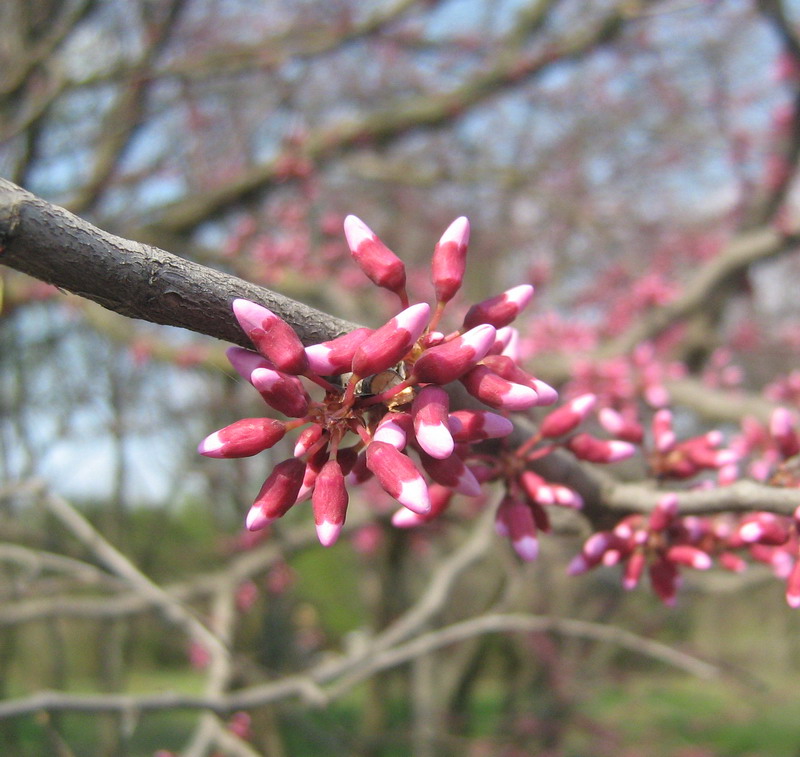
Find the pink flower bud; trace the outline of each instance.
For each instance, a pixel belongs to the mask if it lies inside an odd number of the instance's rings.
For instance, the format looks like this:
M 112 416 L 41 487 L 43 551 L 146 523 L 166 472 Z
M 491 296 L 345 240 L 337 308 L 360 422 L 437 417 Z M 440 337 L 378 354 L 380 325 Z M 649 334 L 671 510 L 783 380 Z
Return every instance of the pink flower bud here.
M 294 457 L 301 457 L 306 454 L 313 445 L 319 441 L 323 433 L 323 427 L 317 424 L 312 424 L 302 431 L 298 438 L 293 451 Z
M 771 512 L 758 512 L 745 518 L 737 531 L 738 537 L 746 544 L 757 543 L 767 545 L 782 545 L 789 539 L 789 532 L 784 522 Z
M 663 454 L 673 449 L 676 443 L 676 438 L 672 424 L 672 412 L 666 409 L 661 409 L 654 414 L 652 422 L 653 435 L 657 451 Z
M 454 447 L 454 442 L 449 429 L 448 422 L 449 398 L 446 391 L 439 386 L 431 384 L 422 388 L 414 399 L 411 411 L 416 439 L 422 449 L 434 458 L 441 459 L 448 457 L 452 454 Z
M 353 331 L 326 342 L 310 346 L 305 348 L 310 370 L 314 373 L 321 376 L 339 375 L 350 371 L 354 354 L 362 342 L 373 333 L 373 329 L 359 328 Z
M 252 383 L 251 377 L 254 370 L 258 368 L 268 368 L 274 370 L 275 366 L 262 356 L 252 351 L 236 346 L 226 349 L 226 356 L 235 370 L 248 382 Z
M 800 608 L 800 561 L 796 561 L 793 566 L 787 579 L 786 590 L 786 600 L 789 606 L 794 609 Z
M 455 442 L 470 442 L 481 441 L 492 438 L 502 438 L 513 432 L 513 423 L 504 416 L 489 411 L 475 410 L 459 410 L 450 413 L 449 418 L 450 431 Z
M 423 467 L 434 481 L 459 493 L 473 497 L 480 495 L 480 485 L 474 475 L 459 456 L 454 454 L 444 459 L 438 459 L 421 452 L 420 459 Z
M 395 498 L 406 507 L 415 512 L 425 514 L 431 510 L 430 500 L 426 483 L 410 459 L 386 442 L 373 441 L 366 447 L 366 465 L 374 474 L 385 491 Z
M 774 410 L 770 419 L 770 433 L 777 443 L 783 457 L 792 457 L 800 452 L 800 436 L 796 433 L 794 421 L 790 412 L 786 408 L 779 407 Z
M 376 331 L 360 344 L 353 357 L 352 368 L 353 373 L 360 377 L 370 376 L 390 368 L 399 362 L 411 349 L 425 328 L 430 314 L 430 307 L 425 303 L 419 303 L 404 310 Z
M 413 369 L 413 374 L 422 382 L 444 385 L 457 379 L 478 362 L 484 358 L 494 341 L 495 329 L 490 325 L 484 324 L 472 329 L 453 339 L 425 350 L 415 363 Z
M 514 411 L 527 409 L 538 404 L 539 398 L 537 392 L 531 387 L 509 381 L 501 377 L 485 365 L 478 364 L 459 379 L 470 394 L 490 406 L 499 409 Z
M 465 316 L 463 323 L 464 328 L 470 329 L 477 325 L 487 323 L 499 328 L 506 326 L 513 321 L 529 302 L 533 294 L 533 287 L 529 285 L 518 285 L 501 294 L 483 301 L 471 307 Z
M 353 257 L 364 272 L 375 284 L 398 294 L 404 291 L 406 280 L 406 273 L 404 264 L 377 236 L 366 224 L 354 215 L 348 215 L 344 222 L 344 231 Z
M 628 557 L 623 574 L 622 585 L 625 590 L 631 590 L 637 586 L 643 572 L 646 562 L 646 554 L 641 550 L 636 550 Z
M 569 439 L 566 445 L 577 458 L 598 464 L 617 462 L 629 458 L 635 454 L 636 448 L 630 443 L 619 440 L 604 440 L 598 439 L 586 433 L 580 433 Z
M 548 414 L 542 422 L 539 429 L 542 436 L 547 437 L 557 437 L 568 433 L 575 429 L 586 417 L 596 403 L 596 396 L 592 394 L 585 394 L 571 400 L 564 405 Z
M 530 507 L 511 495 L 506 495 L 501 502 L 497 512 L 496 521 L 496 526 L 499 533 L 508 536 L 514 549 L 521 558 L 526 561 L 534 561 L 538 555 L 538 545 L 536 525 Z
M 667 605 L 674 605 L 680 581 L 676 564 L 666 559 L 660 559 L 650 565 L 649 571 L 652 588 L 660 599 Z
M 666 559 L 676 563 L 685 565 L 700 570 L 708 570 L 712 565 L 712 559 L 708 553 L 691 545 L 680 544 L 669 547 L 666 553 Z
M 346 489 L 344 476 L 338 462 L 330 459 L 322 468 L 317 476 L 312 497 L 312 504 L 318 538 L 323 546 L 331 546 L 338 538 L 345 520 L 346 513 L 349 497 Z
M 253 370 L 250 377 L 252 384 L 258 390 L 265 402 L 275 409 L 289 417 L 304 417 L 308 411 L 310 398 L 302 383 L 297 377 L 269 368 L 260 367 Z
M 404 449 L 407 443 L 408 434 L 413 427 L 411 416 L 407 413 L 402 413 L 388 412 L 379 423 L 372 437 L 373 441 L 379 441 L 388 443 L 400 451 Z
M 308 369 L 308 362 L 303 345 L 291 326 L 269 309 L 245 299 L 235 299 L 232 305 L 234 314 L 245 333 L 259 352 L 270 360 L 278 370 L 291 374 L 302 374 Z
M 459 217 L 448 227 L 435 247 L 432 260 L 432 279 L 435 289 L 437 301 L 442 303 L 450 301 L 459 289 L 463 280 L 466 264 L 466 255 L 470 231 L 469 221 L 464 217 Z
M 640 444 L 644 437 L 644 430 L 640 424 L 633 420 L 627 419 L 621 414 L 612 408 L 608 407 L 604 407 L 598 413 L 598 419 L 603 428 L 618 438 L 636 444 Z
M 584 502 L 578 493 L 567 487 L 557 484 L 550 483 L 533 471 L 523 471 L 518 477 L 519 482 L 528 498 L 533 502 L 543 505 L 556 505 L 578 509 L 582 508 Z
M 658 501 L 649 518 L 648 527 L 651 531 L 660 532 L 667 529 L 673 521 L 678 512 L 678 498 L 676 494 L 672 493 L 668 493 L 661 496 Z
M 235 422 L 215 432 L 204 439 L 198 447 L 198 452 L 208 457 L 221 458 L 235 458 L 251 456 L 271 447 L 283 438 L 285 431 L 285 424 L 277 420 L 266 418 L 246 418 Z
M 431 508 L 427 514 L 420 514 L 403 507 L 394 513 L 391 520 L 394 526 L 400 528 L 412 528 L 432 521 L 444 512 L 448 507 L 454 494 L 453 490 L 436 483 L 429 485 L 429 492 Z
M 291 458 L 276 465 L 262 486 L 247 516 L 246 525 L 249 530 L 254 531 L 262 528 L 286 513 L 295 503 L 302 484 L 306 466 L 302 461 L 296 458 Z

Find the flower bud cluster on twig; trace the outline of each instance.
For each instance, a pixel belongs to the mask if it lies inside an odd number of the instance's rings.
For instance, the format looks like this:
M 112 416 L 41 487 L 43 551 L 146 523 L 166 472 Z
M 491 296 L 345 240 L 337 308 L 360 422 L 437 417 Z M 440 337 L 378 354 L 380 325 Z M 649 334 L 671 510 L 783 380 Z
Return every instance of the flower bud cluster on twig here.
M 648 430 L 640 420 L 629 380 L 621 391 L 584 391 L 540 418 L 533 433 L 523 442 L 510 445 L 504 440 L 514 429 L 513 414 L 557 403 L 557 391 L 520 366 L 520 336 L 511 324 L 532 298 L 533 286 L 519 285 L 468 308 L 457 330 L 442 330 L 443 318 L 464 278 L 469 234 L 468 220 L 461 216 L 448 227 L 434 249 L 431 270 L 435 304 L 410 302 L 405 265 L 361 219 L 348 215 L 343 226 L 352 257 L 372 282 L 398 296 L 401 310 L 378 329 L 359 328 L 329 341 L 304 347 L 294 330 L 277 314 L 253 302 L 237 298 L 232 304 L 233 314 L 255 349 L 229 348 L 229 362 L 283 418 L 245 418 L 215 432 L 201 442 L 199 452 L 209 457 L 230 458 L 250 456 L 277 445 L 289 431 L 297 433 L 292 456 L 276 464 L 265 480 L 246 517 L 246 529 L 259 532 L 300 502 L 310 499 L 319 540 L 325 547 L 336 543 L 345 521 L 351 488 L 372 479 L 402 506 L 392 516 L 394 526 L 408 529 L 439 518 L 456 494 L 478 498 L 487 484 L 499 483 L 503 490 L 496 513 L 496 529 L 525 561 L 538 557 L 538 533 L 550 531 L 549 506 L 581 509 L 581 494 L 534 471 L 534 462 L 560 449 L 589 464 L 609 464 L 627 459 L 640 452 L 656 482 L 687 482 L 684 486 L 724 486 L 738 479 L 742 462 L 749 457 L 753 476 L 784 487 L 800 485 L 788 462 L 800 452 L 800 438 L 787 411 L 776 412 L 768 430 L 751 426 L 727 448 L 718 430 L 679 441 L 660 375 L 648 373 L 648 345 L 639 346 L 632 357 L 642 374 L 641 399 L 654 410 Z M 800 606 L 799 520 L 758 512 L 744 518 L 680 516 L 677 493 L 665 492 L 652 513 L 625 516 L 614 529 L 593 534 L 568 568 L 575 575 L 600 565 L 623 564 L 623 586 L 633 588 L 646 569 L 654 592 L 668 604 L 675 600 L 681 567 L 705 570 L 717 560 L 722 567 L 739 571 L 746 565 L 741 552 L 769 565 L 787 581 L 787 599 L 793 607 Z M 458 381 L 486 409 L 451 409 L 448 386 Z M 617 386 L 610 378 L 583 376 L 584 389 L 601 378 L 605 386 Z M 487 451 L 486 440 L 501 440 Z

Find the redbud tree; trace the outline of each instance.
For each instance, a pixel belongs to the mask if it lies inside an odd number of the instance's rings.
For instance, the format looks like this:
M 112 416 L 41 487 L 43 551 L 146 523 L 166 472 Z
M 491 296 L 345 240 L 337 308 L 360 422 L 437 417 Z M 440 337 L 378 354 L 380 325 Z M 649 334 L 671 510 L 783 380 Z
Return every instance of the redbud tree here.
M 229 3 L 216 8 L 192 0 L 157 3 L 12 3 L 0 27 L 3 56 L 0 114 L 0 231 L 3 307 L 3 514 L 16 523 L 18 498 L 41 498 L 48 537 L 67 533 L 90 553 L 85 566 L 57 560 L 26 530 L 24 553 L 8 551 L 26 578 L 63 570 L 77 599 L 87 579 L 120 593 L 112 603 L 56 603 L 44 578 L 11 605 L 3 619 L 11 628 L 83 610 L 113 621 L 153 607 L 189 641 L 180 648 L 207 675 L 204 699 L 180 704 L 203 711 L 191 748 L 254 741 L 253 703 L 297 695 L 323 703 L 407 653 L 405 642 L 436 645 L 448 634 L 517 630 L 534 621 L 490 612 L 496 598 L 487 589 L 472 629 L 429 625 L 463 617 L 445 598 L 480 549 L 491 550 L 510 577 L 548 565 L 577 586 L 619 586 L 649 607 L 690 603 L 699 575 L 772 576 L 790 608 L 800 607 L 800 455 L 797 280 L 800 39 L 793 4 L 775 1 L 700 3 L 507 3 L 485 14 L 450 3 Z M 242 673 L 233 654 L 249 608 L 285 602 L 295 579 L 290 559 L 296 547 L 345 566 L 355 552 L 379 588 L 369 646 L 345 655 L 340 669 L 307 661 L 324 647 L 313 621 L 289 635 L 306 656 L 275 689 L 260 690 L 273 673 Z M 210 501 L 226 565 L 203 583 L 208 554 L 191 572 L 191 586 L 154 583 L 144 569 L 150 552 L 126 558 L 136 483 L 154 470 L 171 485 L 159 504 L 190 495 Z M 65 479 L 83 470 L 84 481 L 113 472 L 97 533 L 63 500 Z M 58 708 L 124 713 L 131 702 L 11 699 L 2 717 Z M 414 699 L 418 754 L 432 753 L 432 704 L 420 684 Z M 171 706 L 157 698 L 135 702 L 143 711 Z M 180 335 L 140 325 L 136 320 L 178 327 Z M 0 680 L 11 680 L 11 662 L 1 658 Z M 562 697 L 555 668 L 547 691 Z M 124 641 L 102 638 L 124 658 Z M 410 573 L 428 589 L 400 584 Z M 71 541 L 49 551 L 72 555 Z M 490 520 L 492 541 L 479 541 Z

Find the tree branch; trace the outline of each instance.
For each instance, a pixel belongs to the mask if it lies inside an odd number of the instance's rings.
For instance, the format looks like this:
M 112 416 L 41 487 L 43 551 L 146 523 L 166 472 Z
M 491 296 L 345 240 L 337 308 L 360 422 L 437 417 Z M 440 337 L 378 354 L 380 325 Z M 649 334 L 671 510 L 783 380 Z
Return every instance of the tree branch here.
M 269 307 L 291 325 L 306 344 L 323 341 L 356 328 L 356 324 L 335 318 L 276 293 L 217 270 L 206 267 L 151 246 L 117 237 L 101 230 L 63 209 L 38 198 L 9 181 L 0 178 L 0 263 L 88 299 L 128 317 L 187 329 L 246 347 L 252 346 L 233 318 L 230 303 L 241 296 Z

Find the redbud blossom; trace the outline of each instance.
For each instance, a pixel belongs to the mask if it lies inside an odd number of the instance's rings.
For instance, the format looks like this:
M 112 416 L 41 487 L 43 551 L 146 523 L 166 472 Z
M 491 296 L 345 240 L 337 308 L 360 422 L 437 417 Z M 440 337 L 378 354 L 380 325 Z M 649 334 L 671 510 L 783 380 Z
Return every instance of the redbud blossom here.
M 335 339 L 306 347 L 305 351 L 308 358 L 310 370 L 320 376 L 326 376 L 339 375 L 350 371 L 354 354 L 362 342 L 373 333 L 373 329 L 359 328 Z
M 679 564 L 683 564 L 698 570 L 708 570 L 712 565 L 712 560 L 708 553 L 698 548 L 685 544 L 680 544 L 670 547 L 666 552 L 666 559 Z
M 456 453 L 444 459 L 435 458 L 420 452 L 420 459 L 423 467 L 434 481 L 464 495 L 474 497 L 480 495 L 480 485 L 472 472 Z
M 362 377 L 371 376 L 393 367 L 409 352 L 424 329 L 430 314 L 430 307 L 425 303 L 419 303 L 403 310 L 361 343 L 355 353 L 352 362 L 352 370 L 355 375 Z
M 198 451 L 205 456 L 219 458 L 235 458 L 251 456 L 271 447 L 283 438 L 285 431 L 285 423 L 269 418 L 246 418 L 235 422 L 215 432 L 204 439 L 198 447 Z
M 585 394 L 571 400 L 564 405 L 548 414 L 539 426 L 539 431 L 542 436 L 552 438 L 561 436 L 574 430 L 586 417 L 596 403 L 596 396 L 592 394 Z
M 489 411 L 475 410 L 458 410 L 449 414 L 449 428 L 455 442 L 469 442 L 480 441 L 492 438 L 502 438 L 513 432 L 513 423 L 503 416 Z
M 477 325 L 487 323 L 498 329 L 506 326 L 513 321 L 522 310 L 526 307 L 533 295 L 533 287 L 529 285 L 520 285 L 510 289 L 503 293 L 472 306 L 464 317 L 463 328 L 470 329 Z
M 678 511 L 678 499 L 676 494 L 672 493 L 661 495 L 649 518 L 649 529 L 654 532 L 664 531 L 674 519 Z
M 254 531 L 262 528 L 286 513 L 295 503 L 302 484 L 306 466 L 302 461 L 296 458 L 290 458 L 276 465 L 262 486 L 247 516 L 246 523 L 248 530 Z
M 413 426 L 410 414 L 403 412 L 399 413 L 389 412 L 381 420 L 372 436 L 373 441 L 379 441 L 387 443 L 401 451 L 405 448 L 407 441 L 407 437 Z
M 435 519 L 445 511 L 451 502 L 454 492 L 448 488 L 436 483 L 429 485 L 429 493 L 431 505 L 430 512 L 421 515 L 406 508 L 401 508 L 394 513 L 391 520 L 393 525 L 400 528 L 411 528 L 425 524 Z
M 485 357 L 495 338 L 495 328 L 484 323 L 447 342 L 426 349 L 415 363 L 412 370 L 415 377 L 420 381 L 443 385 L 457 379 L 473 366 Z
M 373 441 L 366 448 L 366 465 L 374 474 L 385 491 L 406 507 L 420 514 L 424 514 L 430 511 L 431 506 L 426 483 L 410 458 L 385 442 Z
M 348 215 L 344 222 L 344 231 L 353 257 L 364 272 L 375 284 L 398 294 L 405 291 L 406 273 L 404 264 L 377 236 L 366 224 L 354 215 Z
M 787 603 L 791 608 L 796 609 L 800 608 L 800 560 L 796 560 L 787 579 L 786 588 L 786 599 Z
M 509 381 L 501 377 L 485 365 L 478 364 L 459 379 L 470 394 L 493 408 L 514 411 L 527 409 L 538 404 L 539 397 L 536 391 L 530 387 Z
M 245 299 L 235 299 L 232 305 L 234 314 L 243 330 L 259 352 L 271 361 L 278 370 L 291 374 L 302 374 L 308 369 L 308 362 L 303 345 L 292 327 L 276 314 L 264 307 Z
M 451 223 L 435 247 L 432 259 L 432 277 L 437 301 L 441 303 L 449 302 L 461 286 L 465 272 L 467 247 L 469 242 L 470 227 L 468 220 L 464 217 L 460 217 Z
M 502 535 L 507 536 L 510 540 L 514 549 L 523 560 L 532 561 L 538 557 L 538 549 L 537 530 L 532 511 L 526 504 L 508 493 L 500 503 L 496 518 L 496 530 Z
M 294 457 L 301 457 L 307 453 L 311 448 L 315 444 L 319 441 L 323 434 L 324 430 L 320 425 L 314 424 L 306 427 L 301 433 L 298 438 L 293 451 Z
M 411 411 L 416 439 L 422 449 L 434 458 L 442 459 L 450 456 L 454 448 L 454 443 L 448 424 L 449 397 L 446 391 L 440 386 L 430 384 L 421 389 L 413 401 Z
M 338 538 L 344 523 L 349 497 L 346 489 L 344 476 L 338 462 L 334 460 L 328 460 L 317 475 L 312 496 L 312 504 L 318 537 L 323 546 L 331 546 Z
M 672 424 L 672 412 L 666 409 L 661 409 L 654 414 L 652 422 L 652 427 L 655 444 L 657 450 L 662 453 L 668 452 L 673 449 L 676 443 L 676 438 Z
M 566 445 L 574 455 L 580 459 L 600 464 L 617 462 L 629 458 L 635 454 L 636 448 L 631 443 L 619 440 L 604 440 L 598 439 L 586 433 L 580 433 L 570 438 Z
M 310 398 L 298 377 L 269 368 L 260 367 L 252 371 L 250 379 L 254 387 L 258 390 L 265 402 L 278 411 L 289 417 L 303 418 L 308 412 Z

